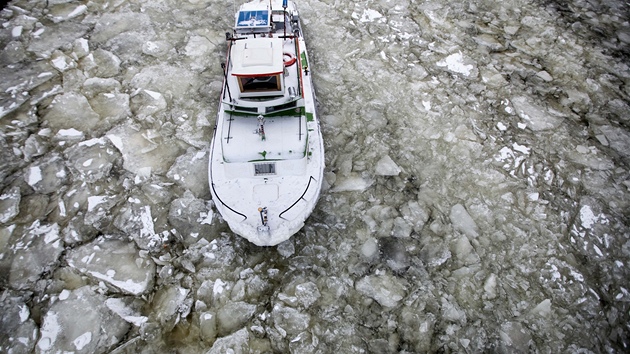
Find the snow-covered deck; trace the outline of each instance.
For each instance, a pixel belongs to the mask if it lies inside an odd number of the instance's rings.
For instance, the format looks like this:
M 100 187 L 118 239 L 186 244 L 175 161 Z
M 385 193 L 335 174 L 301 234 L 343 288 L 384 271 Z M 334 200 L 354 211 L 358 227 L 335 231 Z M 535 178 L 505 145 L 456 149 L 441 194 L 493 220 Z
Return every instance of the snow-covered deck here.
M 243 116 L 225 113 L 222 134 L 223 157 L 225 162 L 245 162 L 257 160 L 276 160 L 299 159 L 305 156 L 307 140 L 306 129 L 306 118 L 302 115 L 265 118 L 264 128 L 265 134 L 264 141 L 257 131 L 259 122 L 256 116 Z

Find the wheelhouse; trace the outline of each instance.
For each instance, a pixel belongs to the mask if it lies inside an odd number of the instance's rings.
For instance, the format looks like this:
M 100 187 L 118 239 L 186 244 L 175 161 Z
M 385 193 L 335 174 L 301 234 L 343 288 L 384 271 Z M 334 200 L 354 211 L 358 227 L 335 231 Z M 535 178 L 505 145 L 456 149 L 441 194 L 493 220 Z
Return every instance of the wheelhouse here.
M 232 51 L 232 74 L 237 80 L 241 97 L 278 96 L 284 94 L 283 40 L 279 38 L 260 38 L 255 41 L 236 41 L 233 46 Z

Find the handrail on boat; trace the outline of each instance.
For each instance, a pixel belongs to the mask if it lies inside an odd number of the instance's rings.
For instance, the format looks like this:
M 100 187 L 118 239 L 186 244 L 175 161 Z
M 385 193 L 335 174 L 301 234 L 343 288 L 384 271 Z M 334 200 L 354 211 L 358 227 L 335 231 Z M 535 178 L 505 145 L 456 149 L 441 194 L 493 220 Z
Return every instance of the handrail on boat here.
M 283 218 L 282 215 L 292 208 L 301 200 L 307 201 L 303 198 L 306 193 L 308 190 L 312 181 L 316 179 L 312 176 L 311 175 L 308 183 L 307 186 L 301 196 L 290 206 L 282 212 L 279 214 L 279 218 L 289 221 L 291 221 L 290 220 Z

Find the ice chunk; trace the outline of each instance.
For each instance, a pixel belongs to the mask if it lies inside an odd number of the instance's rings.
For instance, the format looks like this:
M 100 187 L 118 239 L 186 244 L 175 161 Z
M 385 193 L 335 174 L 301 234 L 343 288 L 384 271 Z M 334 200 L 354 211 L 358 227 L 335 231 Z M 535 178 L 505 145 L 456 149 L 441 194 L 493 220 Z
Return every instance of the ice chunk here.
M 119 91 L 122 87 L 119 81 L 112 78 L 100 78 L 90 78 L 86 79 L 83 85 L 81 92 L 89 99 L 95 96 L 100 93 L 109 93 Z
M 540 71 L 535 75 L 538 77 L 547 82 L 549 82 L 553 81 L 553 79 L 551 75 L 546 71 L 542 70 L 544 71 Z
M 138 327 L 147 322 L 148 318 L 146 316 L 142 316 L 139 312 L 140 307 L 142 306 L 143 302 L 130 297 L 126 298 L 110 298 L 105 301 L 106 306 L 113 312 L 120 316 L 124 320 Z
M 69 92 L 61 95 L 57 95 L 52 102 L 50 110 L 45 114 L 44 118 L 52 129 L 75 129 L 92 134 L 95 134 L 104 128 L 104 122 L 101 122 L 98 114 L 94 112 L 85 96 L 74 92 Z
M 76 39 L 85 35 L 90 25 L 70 22 L 61 22 L 44 28 L 45 30 L 37 36 L 32 39 L 27 49 L 29 51 L 34 53 L 38 56 L 44 58 L 48 58 L 54 50 L 58 49 L 66 44 L 71 43 Z
M 68 298 L 54 303 L 44 315 L 40 332 L 40 338 L 37 344 L 38 353 L 56 353 L 61 352 L 88 353 L 99 353 L 108 351 L 121 340 L 128 329 L 129 325 L 119 317 L 110 311 L 105 304 L 105 296 L 95 293 L 88 287 L 83 287 L 71 292 Z
M 450 55 L 435 64 L 438 66 L 445 67 L 451 72 L 461 74 L 467 77 L 475 77 L 479 74 L 476 66 L 472 60 L 466 57 L 460 52 Z
M 112 126 L 124 119 L 131 116 L 130 99 L 128 94 L 114 93 L 100 93 L 89 100 L 90 104 L 93 109 L 101 118 L 105 122 L 107 126 Z
M 531 102 L 528 98 L 521 96 L 513 97 L 511 101 L 519 117 L 526 121 L 531 130 L 536 131 L 548 130 L 557 128 L 562 123 L 562 119 L 552 115 L 543 108 Z
M 256 311 L 256 305 L 251 304 L 244 302 L 229 302 L 218 310 L 217 315 L 217 322 L 219 335 L 224 336 L 230 334 L 243 327 L 250 319 Z
M 398 218 L 394 219 L 394 223 L 392 231 L 392 236 L 401 238 L 405 238 L 410 236 L 413 230 L 413 224 L 401 217 L 396 217 Z
M 104 178 L 109 177 L 111 171 L 114 166 L 121 158 L 120 154 L 107 139 L 101 138 L 99 139 L 93 139 L 88 143 L 81 143 L 69 148 L 65 152 L 65 156 L 72 174 L 89 183 L 93 183 Z
M 175 135 L 178 139 L 186 143 L 199 149 L 203 149 L 208 146 L 208 142 L 207 138 L 211 125 L 206 116 L 210 116 L 212 113 L 206 111 L 202 111 L 195 117 L 189 117 L 185 114 L 183 114 L 176 119 L 177 127 Z
M 450 219 L 452 224 L 455 229 L 459 231 L 472 238 L 476 238 L 478 235 L 478 229 L 477 225 L 467 211 L 464 206 L 460 204 L 457 204 L 452 207 L 450 214 Z
M 368 178 L 361 177 L 360 175 L 353 173 L 349 177 L 345 178 L 338 178 L 331 191 L 332 192 L 337 192 L 356 191 L 360 192 L 366 190 L 372 185 L 374 181 Z
M 462 323 L 460 324 L 465 324 L 467 319 L 466 314 L 459 306 L 455 301 L 453 297 L 449 295 L 449 296 L 442 297 L 441 302 L 441 309 L 443 318 L 448 321 Z
M 77 17 L 86 13 L 87 11 L 87 6 L 82 4 L 78 6 L 70 4 L 60 4 L 62 5 L 52 6 L 50 9 L 49 16 L 53 22 L 57 23 L 69 20 Z
M 51 63 L 54 68 L 61 72 L 71 69 L 76 67 L 76 62 L 62 52 L 60 51 L 55 51 L 51 57 Z
M 472 264 L 479 263 L 480 259 L 471 244 L 468 238 L 464 236 L 459 236 L 454 242 L 452 246 L 453 252 L 459 261 L 461 261 L 463 265 L 468 265 Z
M 147 55 L 155 57 L 161 57 L 165 55 L 172 47 L 168 42 L 164 41 L 146 41 L 142 46 L 142 52 Z
M 7 291 L 2 294 L 2 301 L 0 301 L 0 312 L 3 314 L 0 317 L 0 331 L 3 335 L 0 338 L 0 352 L 5 353 L 31 353 L 35 347 L 38 329 L 36 324 L 30 317 L 30 312 L 28 307 L 19 297 L 14 297 Z
M 378 244 L 376 240 L 374 238 L 370 237 L 365 241 L 361 247 L 361 254 L 365 257 L 369 259 L 370 259 L 377 254 L 378 250 Z
M 170 330 L 175 324 L 179 322 L 182 314 L 188 314 L 190 311 L 190 307 L 192 304 L 192 299 L 188 296 L 191 290 L 173 285 L 167 285 L 159 288 L 155 293 L 151 305 L 155 319 L 166 328 Z
M 60 129 L 55 135 L 53 139 L 60 145 L 74 145 L 74 143 L 81 141 L 85 139 L 85 134 L 82 132 L 73 128 L 68 129 Z
M 82 59 L 79 64 L 81 69 L 90 77 L 99 77 L 108 78 L 117 75 L 120 71 L 121 60 L 117 56 L 110 52 L 99 48 Z
M 144 250 L 151 250 L 156 251 L 173 236 L 169 230 L 165 230 L 160 232 L 156 232 L 154 220 L 152 214 L 151 206 L 143 204 L 138 200 L 130 198 L 124 206 L 122 207 L 114 221 L 114 225 L 120 230 L 127 234 L 131 235 L 138 247 Z M 160 214 L 156 215 L 155 220 L 162 220 L 166 211 L 156 206 L 153 208 Z
M 364 23 L 369 22 L 373 22 L 375 21 L 383 18 L 383 15 L 377 11 L 372 9 L 364 9 L 364 10 L 360 17 L 357 13 L 352 13 L 352 17 L 359 20 L 359 21 Z
M 271 313 L 271 317 L 276 328 L 281 328 L 288 336 L 292 337 L 307 329 L 310 325 L 311 317 L 309 314 L 300 312 L 299 310 L 285 306 L 278 302 L 273 308 Z
M 89 225 L 99 230 L 109 227 L 113 218 L 112 212 L 112 208 L 119 203 L 121 199 L 121 195 L 96 195 L 87 197 L 87 210 L 84 216 L 84 224 Z
M 82 86 L 86 79 L 86 77 L 82 71 L 78 69 L 69 69 L 62 73 L 62 86 L 64 92 L 80 92 Z
M 6 66 L 23 62 L 26 58 L 26 53 L 24 48 L 24 44 L 18 40 L 15 40 L 8 42 L 4 48 L 0 53 L 0 59 Z
M 21 198 L 20 188 L 16 186 L 11 188 L 1 195 L 0 196 L 0 223 L 6 223 L 10 221 L 19 214 L 19 206 Z
M 73 50 L 72 54 L 75 59 L 76 60 L 80 59 L 88 55 L 90 51 L 89 47 L 89 43 L 87 39 L 83 38 L 77 38 L 73 43 Z
M 123 158 L 123 168 L 135 174 L 143 174 L 144 168 L 150 168 L 151 171 L 159 174 L 166 173 L 176 158 L 181 152 L 179 145 L 172 142 L 167 138 L 159 136 L 154 136 L 152 132 L 144 130 L 139 131 L 133 126 L 129 124 L 124 124 L 118 126 L 107 133 L 107 137 L 122 154 Z
M 21 36 L 22 34 L 23 26 L 14 26 L 11 32 L 12 37 L 17 38 Z
M 474 40 L 480 45 L 487 47 L 491 50 L 493 51 L 497 51 L 504 50 L 505 46 L 501 43 L 497 39 L 495 36 L 488 34 L 484 34 L 474 37 Z
M 21 107 L 30 97 L 29 91 L 49 81 L 54 78 L 57 71 L 50 65 L 48 61 L 28 61 L 30 62 L 0 67 L 0 77 L 3 77 L 0 81 L 0 118 L 1 118 Z
M 156 267 L 153 261 L 149 258 L 141 256 L 133 243 L 117 240 L 109 240 L 101 237 L 87 244 L 78 247 L 70 251 L 66 258 L 68 265 L 100 281 L 104 282 L 118 291 L 132 295 L 140 295 L 152 289 Z
M 605 137 L 608 142 L 610 147 L 620 154 L 626 158 L 630 158 L 630 133 L 622 127 L 617 127 L 609 125 L 605 125 L 598 128 Z
M 195 198 L 190 191 L 186 191 L 183 196 L 172 201 L 170 205 L 168 217 L 169 222 L 183 238 L 183 244 L 188 245 L 196 243 L 200 238 L 204 237 L 211 240 L 218 236 L 218 223 L 212 209 L 206 200 Z
M 402 299 L 406 296 L 406 286 L 396 277 L 390 275 L 382 274 L 384 275 L 367 276 L 356 282 L 355 287 L 358 292 L 377 301 L 381 306 L 388 307 L 396 307 Z
M 187 93 L 196 92 L 197 88 L 202 84 L 199 77 L 189 70 L 175 66 L 161 65 L 156 66 L 151 66 L 143 68 L 140 73 L 136 74 L 131 81 L 132 86 L 143 90 L 147 90 L 171 97 L 186 97 Z M 177 80 L 173 80 L 176 76 Z
M 166 109 L 167 108 L 167 104 L 166 100 L 162 94 L 158 92 L 150 90 L 141 90 L 131 98 L 132 109 L 136 115 L 138 115 L 140 119 L 144 119 Z
M 206 354 L 222 354 L 226 353 L 237 354 L 245 354 L 250 353 L 249 337 L 249 333 L 246 328 L 242 328 L 236 332 L 226 337 L 220 338 L 216 341 L 212 347 Z
M 153 27 L 151 19 L 148 14 L 136 12 L 109 12 L 101 15 L 98 19 L 90 40 L 98 44 L 103 44 L 110 39 L 122 33 L 136 30 L 140 31 L 144 29 L 149 29 Z
M 512 35 L 516 34 L 520 28 L 520 26 L 514 25 L 508 25 L 504 27 L 504 30 L 507 34 Z
M 410 259 L 404 243 L 400 239 L 391 237 L 379 239 L 381 256 L 389 268 L 396 272 L 402 272 L 410 267 Z
M 421 256 L 424 262 L 430 267 L 437 267 L 447 262 L 452 256 L 450 251 L 445 243 L 440 241 L 438 242 L 432 241 L 434 242 L 428 242 L 421 250 Z
M 541 302 L 534 308 L 531 311 L 532 314 L 537 315 L 543 317 L 547 317 L 551 312 L 551 300 L 547 299 L 546 299 Z
M 496 292 L 497 290 L 497 276 L 493 273 L 491 273 L 486 279 L 483 286 L 485 293 L 485 294 L 488 299 L 492 299 L 496 298 L 497 294 Z
M 584 228 L 589 229 L 598 221 L 598 217 L 596 217 L 589 205 L 585 205 L 581 207 L 580 212 L 580 217 L 581 223 Z
M 311 307 L 321 296 L 321 294 L 316 284 L 312 282 L 307 282 L 300 284 L 296 285 L 295 290 L 295 296 L 297 297 L 298 301 L 303 307 L 307 309 Z
M 377 162 L 375 167 L 375 171 L 377 175 L 386 176 L 397 176 L 402 170 L 392 159 L 389 155 L 386 155 Z
M 501 325 L 499 332 L 502 343 L 501 343 L 506 352 L 529 352 L 531 344 L 533 344 L 533 340 L 528 329 L 520 323 L 516 322 L 506 322 Z
M 207 60 L 210 58 L 211 54 L 214 50 L 216 45 L 203 36 L 191 36 L 185 48 L 185 56 L 191 57 L 192 61 L 191 66 L 193 70 L 207 68 L 208 64 Z
M 60 255 L 63 250 L 63 245 L 60 238 L 60 227 L 56 224 L 41 224 L 40 221 L 36 221 L 25 230 L 25 234 L 11 246 L 15 253 L 12 262 L 9 277 L 9 281 L 12 287 L 18 289 L 23 289 L 31 287 L 40 277 L 44 272 L 52 270 Z
M 405 205 L 401 208 L 401 212 L 405 220 L 412 224 L 413 228 L 416 232 L 420 232 L 429 218 L 429 213 L 424 205 L 421 205 L 418 201 L 412 200 Z
M 403 338 L 411 345 L 415 352 L 420 353 L 426 353 L 431 352 L 431 343 L 434 333 L 435 319 L 433 314 L 414 308 L 403 306 L 400 317 L 401 321 L 401 325 L 398 326 L 398 330 L 402 335 Z
M 167 177 L 173 180 L 183 188 L 191 191 L 195 197 L 200 198 L 209 199 L 210 195 L 208 179 L 208 155 L 207 150 L 200 151 L 191 147 L 187 153 L 178 157 L 167 173 Z
M 207 343 L 213 343 L 217 336 L 217 326 L 216 315 L 212 312 L 201 312 L 199 315 L 199 319 L 200 335 L 202 340 Z

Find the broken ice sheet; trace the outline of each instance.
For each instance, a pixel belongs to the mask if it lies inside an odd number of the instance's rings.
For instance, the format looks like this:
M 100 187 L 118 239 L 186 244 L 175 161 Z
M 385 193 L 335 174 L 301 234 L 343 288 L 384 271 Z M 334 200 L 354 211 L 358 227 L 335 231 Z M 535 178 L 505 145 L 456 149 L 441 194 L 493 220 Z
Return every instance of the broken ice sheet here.
M 108 139 L 100 138 L 98 139 L 92 139 L 80 143 L 67 149 L 65 155 L 72 174 L 89 183 L 94 183 L 99 180 L 109 177 L 112 170 L 121 158 L 121 154 L 111 143 Z
M 455 229 L 461 232 L 471 238 L 475 238 L 479 235 L 478 230 L 478 226 L 472 218 L 464 206 L 460 204 L 455 204 L 451 209 L 450 215 L 450 219 Z
M 94 135 L 102 132 L 102 130 L 108 128 L 104 121 L 101 121 L 100 116 L 93 110 L 85 96 L 74 92 L 70 92 L 55 96 L 48 111 L 44 116 L 44 120 L 46 120 L 49 127 L 56 131 L 62 129 L 74 129 Z
M 132 295 L 140 295 L 152 289 L 156 267 L 152 259 L 142 256 L 132 243 L 124 241 L 100 237 L 89 243 L 78 247 L 70 251 L 66 257 L 69 266 L 74 268 L 98 281 L 103 281 L 117 291 Z
M 24 234 L 13 242 L 10 247 L 14 253 L 9 276 L 9 282 L 13 288 L 20 289 L 27 289 L 32 287 L 40 278 L 43 273 L 52 270 L 63 250 L 63 244 L 60 238 L 60 227 L 56 224 L 43 224 L 38 220 L 23 230 Z
M 398 278 L 394 276 L 385 274 L 380 274 L 382 275 L 366 276 L 358 281 L 355 286 L 356 290 L 362 294 L 375 300 L 382 306 L 391 308 L 397 306 L 399 303 L 406 295 L 407 290 L 405 284 Z
M 376 164 L 375 171 L 377 175 L 386 176 L 397 176 L 402 170 L 392 159 L 389 155 L 384 155 Z
M 143 304 L 143 302 L 131 297 L 125 298 L 108 298 L 105 302 L 106 306 L 113 312 L 119 315 L 123 319 L 128 322 L 136 326 L 139 326 L 148 321 L 148 317 L 140 315 L 139 309 Z
M 128 323 L 115 314 L 107 307 L 105 302 L 107 298 L 103 295 L 95 293 L 88 285 L 69 292 L 62 292 L 63 296 L 60 295 L 59 300 L 53 303 L 43 316 L 40 332 L 40 338 L 37 344 L 38 353 L 59 353 L 63 352 L 84 353 L 100 353 L 107 352 L 123 338 L 129 327 Z
M 512 97 L 511 102 L 518 116 L 528 123 L 528 127 L 534 131 L 540 131 L 553 129 L 558 127 L 562 123 L 562 119 L 552 114 L 542 107 L 532 102 L 533 100 L 524 96 Z
M 21 198 L 20 188 L 16 186 L 6 191 L 0 197 L 0 223 L 6 223 L 19 214 L 19 205 Z
M 161 174 L 166 173 L 177 157 L 181 155 L 182 149 L 177 143 L 165 137 L 157 136 L 153 135 L 151 131 L 144 130 L 140 130 L 129 124 L 124 124 L 116 127 L 107 133 L 107 137 L 121 153 L 123 157 L 123 168 L 135 174 L 142 174 L 146 172 L 142 169 L 150 168 L 153 173 Z
M 0 305 L 0 311 L 2 315 L 0 318 L 0 333 L 5 334 L 0 337 L 0 352 L 5 353 L 31 353 L 35 347 L 38 331 L 37 326 L 30 315 L 30 309 L 24 301 L 12 293 L 7 291 L 2 294 Z
M 475 63 L 471 59 L 466 57 L 460 52 L 458 52 L 448 56 L 442 60 L 437 62 L 436 65 L 442 67 L 446 67 L 450 71 L 454 73 L 460 74 L 466 77 L 474 77 L 478 76 L 478 71 Z
M 49 58 L 52 52 L 66 44 L 71 43 L 76 39 L 84 36 L 88 30 L 89 26 L 81 23 L 66 22 L 62 22 L 57 24 L 52 24 L 44 29 L 41 33 L 32 40 L 27 48 L 28 51 L 33 53 L 37 56 L 43 58 Z
M 178 234 L 181 235 L 184 245 L 190 245 L 196 243 L 199 239 L 204 238 L 210 240 L 218 235 L 218 231 L 221 225 L 217 225 L 218 221 L 213 212 L 210 203 L 203 199 L 196 198 L 190 191 L 186 191 L 183 196 L 172 201 L 169 208 L 168 219 L 169 223 L 176 229 Z

